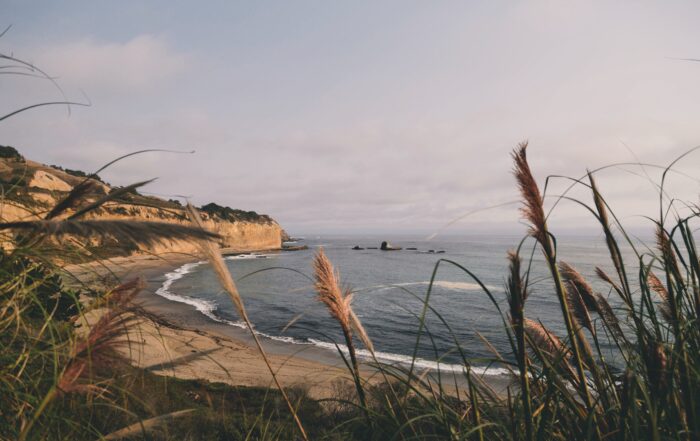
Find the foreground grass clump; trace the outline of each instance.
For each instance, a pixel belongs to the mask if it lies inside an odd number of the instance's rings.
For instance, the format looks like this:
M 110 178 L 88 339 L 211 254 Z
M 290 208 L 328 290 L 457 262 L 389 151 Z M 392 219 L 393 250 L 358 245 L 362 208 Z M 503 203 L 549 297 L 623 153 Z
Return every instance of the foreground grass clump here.
M 110 388 L 117 394 L 111 401 L 97 407 L 86 401 L 84 396 L 76 395 L 62 402 L 62 407 L 43 425 L 50 439 L 98 440 L 98 435 L 86 430 L 88 426 L 93 426 L 95 430 L 108 435 L 108 439 L 119 439 L 120 431 L 129 434 L 128 439 L 164 440 L 206 440 L 251 439 L 280 440 L 289 439 L 295 436 L 295 424 L 279 392 L 268 388 L 234 387 L 229 385 L 196 380 L 183 380 L 155 375 L 143 370 L 123 366 L 110 374 L 114 380 Z M 312 434 L 331 430 L 320 417 L 323 411 L 318 403 L 304 398 L 304 391 L 290 390 L 290 394 L 299 405 L 299 413 L 308 420 L 318 424 Z M 148 420 L 160 418 L 162 422 L 151 427 L 144 433 L 139 421 L 148 426 Z

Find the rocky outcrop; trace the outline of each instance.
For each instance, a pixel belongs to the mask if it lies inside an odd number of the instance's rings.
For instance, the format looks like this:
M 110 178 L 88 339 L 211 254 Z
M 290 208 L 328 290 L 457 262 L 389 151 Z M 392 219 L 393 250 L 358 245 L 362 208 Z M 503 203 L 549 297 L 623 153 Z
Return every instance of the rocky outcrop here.
M 20 157 L 7 158 L 0 156 L 0 182 L 6 197 L 0 201 L 0 217 L 3 222 L 41 219 L 44 213 L 64 197 L 76 185 L 86 179 L 86 175 L 68 173 L 60 168 L 46 166 Z M 221 236 L 220 246 L 230 252 L 281 249 L 284 234 L 279 224 L 267 215 L 260 215 L 254 212 L 238 210 L 220 206 L 212 203 L 202 207 L 201 216 L 206 228 Z M 183 207 L 176 201 L 169 201 L 136 193 L 126 195 L 117 202 L 110 202 L 91 213 L 89 217 L 95 219 L 115 219 L 189 224 Z M 192 253 L 197 250 L 195 243 L 178 241 L 161 244 L 139 251 L 158 254 L 168 252 Z M 95 179 L 93 194 L 87 197 L 93 200 L 99 198 L 111 190 L 109 186 Z
M 45 190 L 67 192 L 71 190 L 72 186 L 54 175 L 43 170 L 37 170 L 29 183 L 29 187 L 41 188 Z

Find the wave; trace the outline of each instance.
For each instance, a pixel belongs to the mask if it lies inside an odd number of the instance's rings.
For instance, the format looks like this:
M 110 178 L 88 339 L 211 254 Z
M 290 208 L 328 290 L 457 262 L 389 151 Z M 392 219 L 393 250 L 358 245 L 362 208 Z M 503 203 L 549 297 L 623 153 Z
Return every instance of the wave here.
M 478 283 L 464 282 L 442 281 L 433 281 L 433 286 L 453 291 L 480 291 L 484 289 Z M 426 286 L 430 285 L 430 281 L 422 281 L 418 282 L 410 282 L 373 286 L 364 290 L 384 290 L 398 287 L 421 286 Z M 502 289 L 496 286 L 484 284 L 484 286 L 491 291 L 502 291 Z
M 475 290 L 482 290 L 483 288 L 478 283 L 462 282 L 440 281 L 436 281 L 432 284 L 435 286 L 438 286 L 445 289 L 452 290 L 466 290 L 470 291 Z M 501 288 L 495 286 L 489 285 L 483 285 L 489 290 L 494 291 L 501 290 Z M 424 284 L 428 286 L 429 282 L 422 282 Z
M 165 280 L 161 286 L 155 293 L 169 300 L 190 305 L 207 317 L 218 322 L 228 324 L 234 326 L 241 327 L 241 323 L 234 322 L 218 317 L 214 312 L 219 308 L 215 302 L 174 293 L 170 289 L 173 283 L 191 272 L 197 267 L 207 262 L 205 261 L 199 261 L 185 264 L 171 272 L 165 274 Z
M 420 369 L 439 370 L 443 372 L 455 372 L 460 373 L 465 370 L 465 366 L 461 364 L 444 363 L 435 361 L 428 360 L 417 357 L 415 359 L 414 366 Z M 410 366 L 412 361 L 412 356 L 376 351 L 375 350 L 374 355 L 378 361 L 390 364 L 398 364 L 406 366 Z M 479 375 L 500 376 L 509 374 L 508 370 L 504 368 L 494 367 L 478 367 L 472 366 L 471 371 Z M 338 350 L 335 344 L 321 341 L 314 339 L 308 339 L 312 344 L 319 347 L 336 351 Z M 356 352 L 359 357 L 367 361 L 375 361 L 370 351 L 363 349 L 357 349 Z M 347 356 L 348 351 L 345 345 L 338 344 L 338 348 Z
M 161 287 L 156 290 L 155 293 L 169 300 L 191 305 L 200 312 L 209 317 L 217 307 L 214 303 L 204 300 L 176 294 L 170 291 L 171 285 L 177 280 L 181 279 L 187 274 L 191 272 L 197 267 L 205 263 L 205 261 L 199 261 L 185 264 L 171 272 L 164 274 L 165 280 L 161 286 Z
M 169 300 L 190 305 L 211 320 L 246 330 L 245 322 L 240 321 L 232 321 L 219 317 L 216 313 L 218 307 L 215 302 L 174 293 L 170 289 L 174 282 L 184 277 L 206 261 L 201 261 L 186 264 L 164 275 L 165 279 L 161 287 L 157 289 L 155 293 Z M 311 345 L 328 350 L 337 351 L 336 345 L 311 338 L 300 340 L 293 337 L 273 335 L 254 330 L 256 334 L 262 337 L 288 344 L 303 345 Z M 465 369 L 463 365 L 437 362 L 416 357 L 414 364 L 419 369 L 439 370 L 446 372 L 461 372 Z M 375 351 L 374 356 L 378 360 L 388 364 L 400 364 L 406 366 L 410 366 L 412 360 L 410 356 L 387 352 Z M 481 375 L 500 376 L 508 374 L 507 369 L 495 367 L 473 367 L 472 371 Z M 357 349 L 357 355 L 365 361 L 375 361 L 371 353 L 364 349 Z M 417 282 L 400 285 L 407 285 L 428 284 L 428 282 Z M 347 347 L 343 345 L 337 346 L 347 355 Z M 461 285 L 461 282 L 444 282 L 451 286 L 455 283 Z M 468 289 L 479 289 L 478 284 L 466 284 L 476 286 Z M 246 258 L 237 256 L 228 256 L 227 259 L 231 257 L 238 258 Z M 466 289 L 463 287 L 446 289 Z
M 226 256 L 224 259 L 227 260 L 240 260 L 251 259 L 268 258 L 277 257 L 277 254 L 271 254 L 251 253 L 247 253 L 243 254 L 239 254 Z

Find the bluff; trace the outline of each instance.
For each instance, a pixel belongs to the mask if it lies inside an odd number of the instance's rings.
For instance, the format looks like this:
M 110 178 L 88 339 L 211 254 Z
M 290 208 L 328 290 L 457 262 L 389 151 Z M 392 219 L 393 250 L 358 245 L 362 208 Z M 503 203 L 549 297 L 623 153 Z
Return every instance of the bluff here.
M 0 219 L 4 222 L 39 219 L 77 185 L 88 177 L 83 171 L 65 169 L 59 166 L 42 164 L 26 159 L 11 147 L 0 146 L 0 187 L 3 196 L 0 200 Z M 199 208 L 206 228 L 220 235 L 220 246 L 230 252 L 281 249 L 284 232 L 278 223 L 269 216 L 251 211 L 238 210 L 211 203 Z M 178 200 L 168 200 L 140 194 L 134 190 L 121 196 L 117 200 L 109 202 L 87 216 L 94 219 L 121 219 L 189 224 L 183 207 Z M 189 253 L 197 250 L 194 243 L 180 241 L 171 241 L 148 249 L 128 250 L 132 252 L 146 252 L 150 253 L 177 252 Z M 115 189 L 95 175 L 91 191 L 86 196 L 87 201 L 96 200 Z

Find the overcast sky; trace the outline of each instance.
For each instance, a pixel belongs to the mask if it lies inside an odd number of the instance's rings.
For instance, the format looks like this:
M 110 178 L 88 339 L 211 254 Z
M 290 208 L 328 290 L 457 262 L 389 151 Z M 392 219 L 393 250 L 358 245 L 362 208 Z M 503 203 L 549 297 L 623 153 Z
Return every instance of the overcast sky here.
M 0 122 L 0 144 L 11 144 L 36 161 L 91 171 L 119 155 L 146 148 L 196 150 L 195 155 L 150 153 L 122 161 L 102 174 L 110 183 L 121 185 L 157 176 L 159 180 L 144 190 L 163 196 L 185 195 L 198 205 L 209 201 L 270 214 L 293 234 L 337 232 L 433 232 L 466 213 L 517 199 L 508 153 L 522 140 L 529 139 L 531 164 L 541 182 L 549 174 L 581 176 L 586 170 L 614 162 L 639 161 L 662 164 L 700 143 L 700 63 L 676 58 L 700 58 L 700 2 L 493 1 L 451 2 L 400 1 L 160 2 L 33 2 L 0 0 L 0 27 L 14 26 L 0 41 L 0 51 L 31 61 L 56 77 L 70 99 L 92 101 L 90 108 L 43 108 Z M 599 175 L 601 187 L 629 226 L 645 225 L 643 215 L 655 215 L 658 200 L 646 174 L 656 180 L 658 171 L 631 166 L 607 170 Z M 60 94 L 46 80 L 0 76 L 0 113 L 36 102 L 60 99 Z M 524 231 L 514 204 L 469 216 L 449 228 L 446 232 Z M 700 152 L 684 161 L 671 180 L 669 189 L 681 199 L 697 203 Z M 558 207 L 551 228 L 574 231 L 587 226 L 584 210 L 570 202 Z M 564 181 L 553 181 L 552 195 L 562 192 Z

